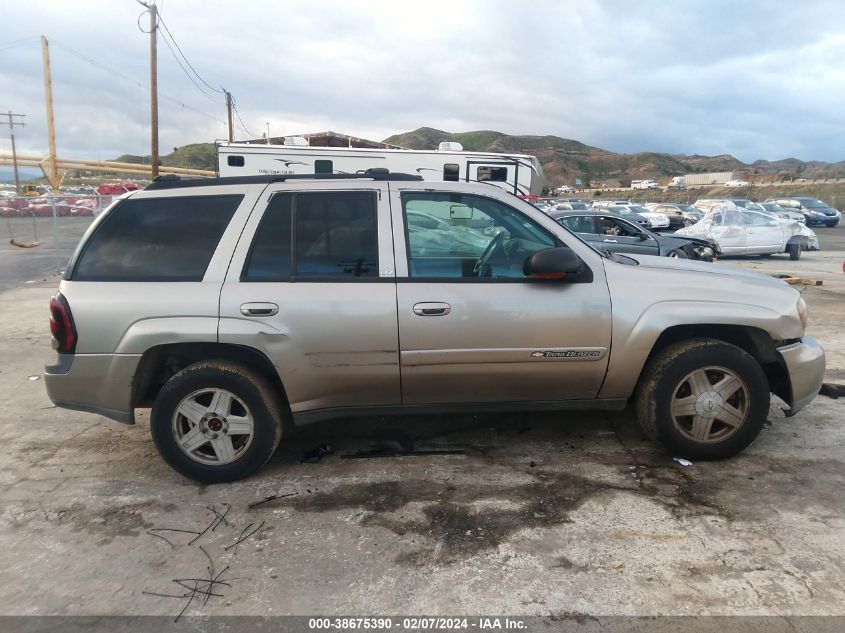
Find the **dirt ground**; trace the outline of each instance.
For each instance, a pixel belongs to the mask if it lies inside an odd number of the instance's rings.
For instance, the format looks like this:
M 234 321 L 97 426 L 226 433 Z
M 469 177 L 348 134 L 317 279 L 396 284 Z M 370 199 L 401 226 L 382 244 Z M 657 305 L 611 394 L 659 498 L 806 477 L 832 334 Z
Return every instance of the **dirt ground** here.
M 597 615 L 845 615 L 845 401 L 821 397 L 795 417 L 785 419 L 775 407 L 762 435 L 744 454 L 728 461 L 682 465 L 644 439 L 629 414 L 561 413 L 349 419 L 312 426 L 289 438 L 261 474 L 232 485 L 201 486 L 178 476 L 160 460 L 150 439 L 146 413 L 129 427 L 96 416 L 53 408 L 39 375 L 51 356 L 46 307 L 56 281 L 22 285 L 0 294 L 0 421 L 4 441 L 0 458 L 0 615 L 177 615 L 186 607 L 186 615 L 379 614 L 506 614 L 581 618 Z M 824 279 L 824 286 L 806 289 L 811 334 L 827 348 L 829 381 L 845 383 L 845 280 L 842 251 L 826 251 L 791 262 L 785 257 L 733 261 L 731 265 Z M 464 454 L 343 460 L 344 453 L 373 448 L 384 441 L 413 441 L 418 449 L 462 450 Z M 300 463 L 303 454 L 326 441 L 334 450 L 318 463 Z M 216 578 L 211 597 L 198 592 Z M 282 497 L 250 508 L 273 494 Z

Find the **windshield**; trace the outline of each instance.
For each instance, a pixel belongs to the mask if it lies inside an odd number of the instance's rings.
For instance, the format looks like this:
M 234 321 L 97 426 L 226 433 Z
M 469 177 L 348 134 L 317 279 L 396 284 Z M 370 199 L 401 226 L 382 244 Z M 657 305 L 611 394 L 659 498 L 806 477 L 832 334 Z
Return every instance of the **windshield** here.
M 759 211 L 765 211 L 764 207 L 757 203 L 749 201 L 747 201 L 742 205 L 746 209 L 750 210 Z
M 801 203 L 808 208 L 828 208 L 829 205 L 819 200 L 815 199 L 800 199 Z
M 682 210 L 682 211 L 690 213 L 701 214 L 701 211 L 691 205 L 685 204 L 677 204 L 679 205 L 675 205 Z
M 640 214 L 645 213 L 649 213 L 650 211 L 646 208 L 641 205 L 629 205 L 628 208 L 632 212 Z

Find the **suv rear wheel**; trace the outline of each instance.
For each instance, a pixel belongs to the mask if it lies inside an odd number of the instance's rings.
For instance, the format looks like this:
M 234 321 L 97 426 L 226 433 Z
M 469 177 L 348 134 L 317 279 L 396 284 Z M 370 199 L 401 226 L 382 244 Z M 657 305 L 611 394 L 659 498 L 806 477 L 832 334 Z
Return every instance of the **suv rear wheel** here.
M 205 483 L 216 483 L 232 481 L 248 476 L 263 466 L 270 458 L 279 444 L 282 428 L 281 406 L 273 388 L 265 378 L 246 366 L 226 361 L 205 361 L 188 366 L 174 375 L 165 385 L 156 397 L 151 416 L 151 434 L 159 453 L 170 466 L 187 477 Z
M 709 339 L 697 339 L 674 344 L 657 354 L 647 365 L 637 390 L 635 405 L 638 419 L 644 431 L 664 446 L 674 455 L 696 459 L 719 459 L 733 456 L 749 445 L 760 432 L 767 418 L 770 400 L 768 380 L 758 362 L 745 351 L 731 344 Z

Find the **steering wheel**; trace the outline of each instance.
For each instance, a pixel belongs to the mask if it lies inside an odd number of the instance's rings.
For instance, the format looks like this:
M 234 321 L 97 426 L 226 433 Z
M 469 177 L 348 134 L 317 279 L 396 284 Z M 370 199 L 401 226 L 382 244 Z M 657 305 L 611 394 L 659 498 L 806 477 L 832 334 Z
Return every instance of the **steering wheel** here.
M 505 239 L 505 232 L 499 233 L 491 240 L 474 265 L 473 270 L 477 277 L 479 274 L 485 267 L 495 251 Z

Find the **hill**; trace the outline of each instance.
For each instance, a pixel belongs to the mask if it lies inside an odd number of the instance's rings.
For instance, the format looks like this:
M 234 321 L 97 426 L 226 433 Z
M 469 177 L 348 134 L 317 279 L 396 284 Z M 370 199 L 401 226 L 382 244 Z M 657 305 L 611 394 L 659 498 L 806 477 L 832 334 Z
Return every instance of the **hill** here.
M 211 170 L 217 170 L 217 154 L 213 143 L 197 143 L 175 148 L 171 153 L 161 156 L 160 163 L 164 166 Z M 150 155 L 142 156 L 127 154 L 114 159 L 119 162 L 150 164 Z
M 623 154 L 589 146 L 574 140 L 553 136 L 514 136 L 494 131 L 480 131 L 453 133 L 426 127 L 388 137 L 384 142 L 414 149 L 433 149 L 442 141 L 457 141 L 470 151 L 529 153 L 537 156 L 543 166 L 547 185 L 574 184 L 576 177 L 583 181 L 598 180 L 627 186 L 631 179 L 648 178 L 665 178 L 691 173 L 733 171 L 742 177 L 757 180 L 770 180 L 774 177 L 836 178 L 845 176 L 845 161 L 834 163 L 815 161 L 804 162 L 793 158 L 775 161 L 759 160 L 747 165 L 730 155 L 709 156 L 697 155 L 678 155 L 654 152 Z

